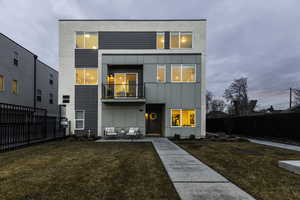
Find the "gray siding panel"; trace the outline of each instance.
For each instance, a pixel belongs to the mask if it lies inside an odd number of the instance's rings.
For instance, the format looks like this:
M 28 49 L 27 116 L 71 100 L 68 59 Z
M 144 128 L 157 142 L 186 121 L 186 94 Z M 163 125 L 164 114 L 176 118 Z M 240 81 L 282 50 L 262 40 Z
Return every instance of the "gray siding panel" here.
M 99 32 L 99 48 L 102 49 L 156 49 L 156 32 Z
M 88 49 L 75 49 L 75 66 L 76 68 L 85 67 L 98 67 L 98 50 Z
M 164 42 L 165 49 L 170 49 L 170 32 L 165 32 L 165 44 Z
M 75 110 L 85 110 L 85 130 L 83 131 L 75 131 L 78 133 L 82 132 L 86 132 L 90 129 L 92 134 L 93 133 L 97 133 L 97 127 L 98 107 L 98 86 L 77 85 L 75 87 Z

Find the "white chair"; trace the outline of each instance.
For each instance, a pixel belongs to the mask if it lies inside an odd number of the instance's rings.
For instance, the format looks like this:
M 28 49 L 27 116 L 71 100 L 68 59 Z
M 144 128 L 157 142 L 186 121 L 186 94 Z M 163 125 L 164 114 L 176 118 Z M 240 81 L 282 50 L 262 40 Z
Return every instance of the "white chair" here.
M 138 134 L 139 130 L 139 128 L 133 127 L 131 127 L 126 135 L 129 136 L 136 136 Z
M 114 127 L 106 127 L 104 131 L 104 135 L 107 136 L 117 136 L 117 134 Z

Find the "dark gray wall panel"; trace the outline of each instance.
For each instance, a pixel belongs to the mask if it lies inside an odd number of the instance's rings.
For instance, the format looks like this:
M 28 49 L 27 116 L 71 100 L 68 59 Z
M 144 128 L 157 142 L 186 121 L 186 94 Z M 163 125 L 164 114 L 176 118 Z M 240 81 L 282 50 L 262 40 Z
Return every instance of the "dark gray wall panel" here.
M 156 32 L 99 32 L 99 45 L 100 49 L 156 49 Z
M 98 50 L 88 49 L 75 49 L 75 67 L 79 68 L 82 67 L 98 67 Z
M 90 129 L 92 134 L 93 133 L 97 133 L 97 127 L 98 121 L 97 123 L 98 113 L 98 86 L 77 85 L 75 87 L 75 110 L 85 110 L 85 132 L 86 132 Z M 79 132 L 83 132 L 81 131 L 77 131 L 77 133 Z
M 170 49 L 170 32 L 165 32 L 165 42 L 164 43 L 165 49 Z

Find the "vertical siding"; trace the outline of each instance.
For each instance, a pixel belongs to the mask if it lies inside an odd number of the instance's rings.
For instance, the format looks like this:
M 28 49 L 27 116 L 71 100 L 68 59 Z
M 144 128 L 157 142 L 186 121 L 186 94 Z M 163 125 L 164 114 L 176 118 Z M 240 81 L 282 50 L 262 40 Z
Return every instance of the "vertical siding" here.
M 165 49 L 170 49 L 170 32 L 165 32 L 165 42 L 164 43 Z
M 98 67 L 98 52 L 97 50 L 89 49 L 75 49 L 75 67 Z M 71 65 L 70 67 L 72 67 Z

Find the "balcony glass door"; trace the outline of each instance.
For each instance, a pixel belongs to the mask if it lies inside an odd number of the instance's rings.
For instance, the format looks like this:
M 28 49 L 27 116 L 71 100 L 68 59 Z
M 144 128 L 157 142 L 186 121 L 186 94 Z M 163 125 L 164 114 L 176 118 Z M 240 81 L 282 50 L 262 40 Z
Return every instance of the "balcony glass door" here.
M 137 97 L 138 92 L 137 94 L 138 77 L 137 73 L 116 73 L 114 74 L 115 78 L 114 79 L 115 81 L 114 86 L 115 84 L 114 92 L 114 96 L 117 97 Z

